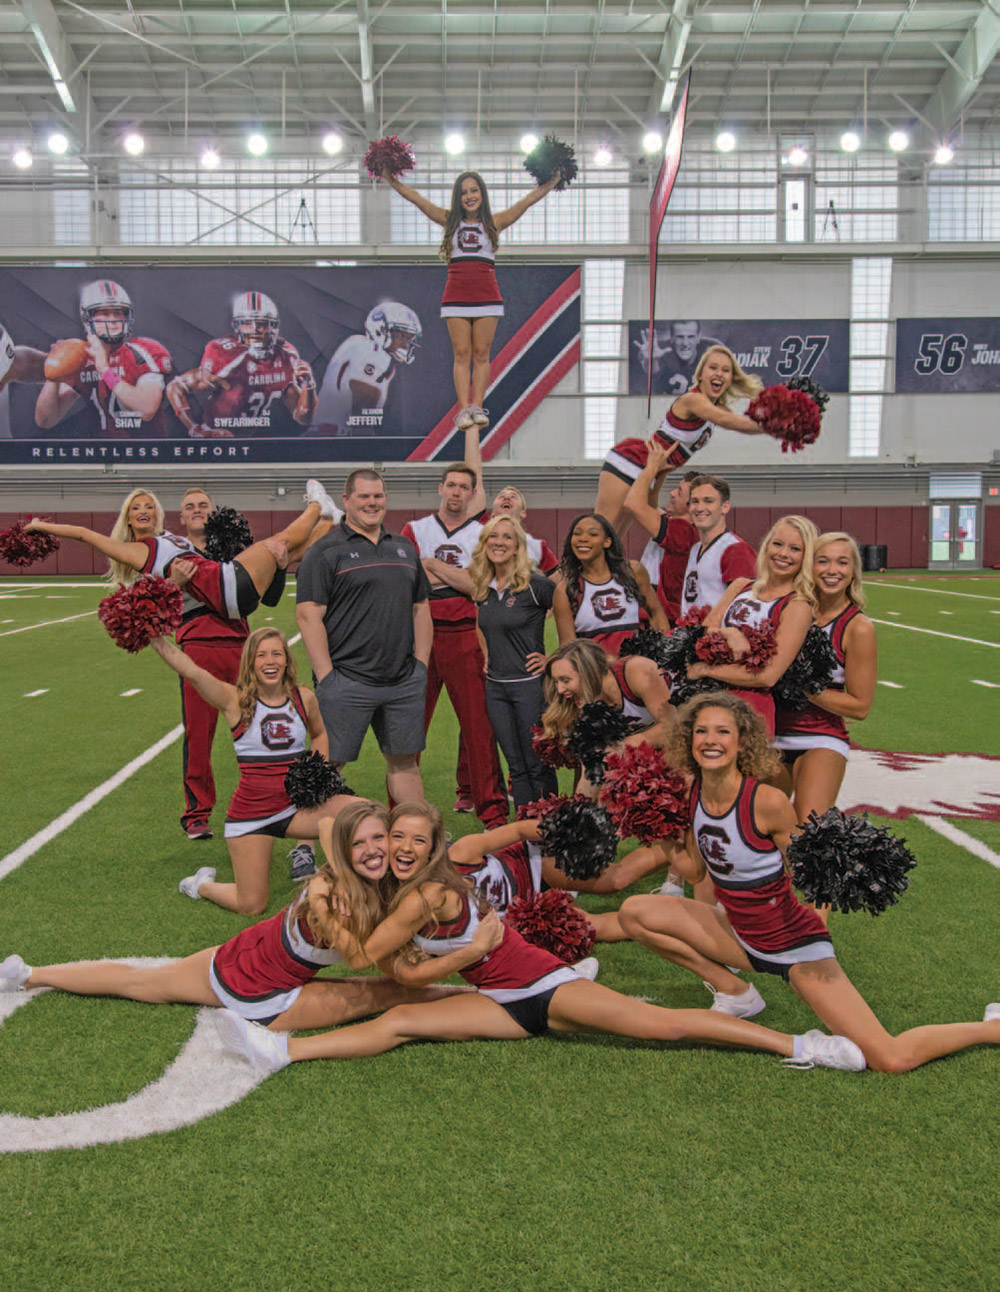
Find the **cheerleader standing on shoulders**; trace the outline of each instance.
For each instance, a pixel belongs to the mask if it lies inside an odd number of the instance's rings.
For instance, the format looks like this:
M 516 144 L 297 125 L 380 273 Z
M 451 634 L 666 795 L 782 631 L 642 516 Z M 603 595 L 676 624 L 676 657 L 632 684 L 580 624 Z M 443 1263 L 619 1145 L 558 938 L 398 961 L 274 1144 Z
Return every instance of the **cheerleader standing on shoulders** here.
M 732 411 L 731 404 L 735 398 L 753 398 L 763 387 L 759 379 L 743 372 L 732 352 L 724 346 L 712 346 L 703 354 L 696 367 L 691 388 L 673 402 L 653 437 L 668 454 L 665 473 L 683 467 L 697 451 L 707 445 L 716 426 L 746 434 L 763 434 L 763 429 L 750 418 Z M 606 457 L 600 475 L 595 510 L 607 518 L 622 536 L 632 522 L 624 506 L 629 489 L 647 463 L 649 450 L 648 442 L 640 438 L 629 438 L 614 445 Z M 655 481 L 648 501 L 655 507 L 660 484 Z
M 478 173 L 466 170 L 455 179 L 448 210 L 432 202 L 415 189 L 383 171 L 382 177 L 396 192 L 444 230 L 439 255 L 449 266 L 441 307 L 441 317 L 445 319 L 454 352 L 453 378 L 459 407 L 457 426 L 461 431 L 473 425 L 484 427 L 489 424 L 489 414 L 483 407 L 490 376 L 490 355 L 497 324 L 504 311 L 494 267 L 499 235 L 554 189 L 561 179 L 559 174 L 541 184 L 507 209 L 492 215 L 486 184 Z
M 861 1050 L 870 1068 L 896 1074 L 976 1044 L 1000 1044 L 1000 1004 L 988 1005 L 984 1021 L 916 1027 L 894 1037 L 888 1033 L 838 963 L 826 927 L 812 909 L 798 902 L 785 869 L 784 855 L 797 819 L 789 798 L 762 779 L 774 775 L 777 759 L 761 720 L 746 703 L 731 695 L 699 695 L 682 707 L 672 751 L 672 763 L 693 775 L 688 851 L 700 876 L 710 873 L 722 912 L 692 899 L 664 896 L 628 897 L 618 914 L 626 934 L 702 979 L 715 996 L 713 1011 L 747 1019 L 766 1008 L 759 991 L 736 976 L 734 968 L 772 974 L 785 978 L 825 1025 L 850 1038 Z

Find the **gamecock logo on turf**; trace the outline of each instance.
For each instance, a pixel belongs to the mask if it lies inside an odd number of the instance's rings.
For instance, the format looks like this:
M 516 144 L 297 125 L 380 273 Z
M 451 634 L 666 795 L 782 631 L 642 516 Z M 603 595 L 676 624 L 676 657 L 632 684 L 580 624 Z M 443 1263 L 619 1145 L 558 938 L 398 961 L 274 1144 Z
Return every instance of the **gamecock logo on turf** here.
M 838 807 L 847 812 L 867 811 L 899 820 L 914 815 L 958 817 L 986 820 L 1000 820 L 1000 759 L 971 754 L 916 754 L 854 749 L 851 753 L 843 786 L 837 800 Z

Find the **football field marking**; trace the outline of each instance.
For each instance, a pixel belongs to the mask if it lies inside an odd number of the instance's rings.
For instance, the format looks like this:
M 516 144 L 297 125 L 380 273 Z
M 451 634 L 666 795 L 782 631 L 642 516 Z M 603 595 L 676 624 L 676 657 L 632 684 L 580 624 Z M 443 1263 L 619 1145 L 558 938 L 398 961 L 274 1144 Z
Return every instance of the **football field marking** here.
M 902 685 L 894 682 L 883 679 L 878 679 L 878 685 L 879 685 L 893 689 L 905 689 Z
M 976 599 L 990 600 L 995 602 L 1000 601 L 1000 597 L 941 589 L 918 587 L 909 585 L 878 581 L 872 583 L 871 587 L 886 588 L 893 588 L 910 592 L 914 591 L 929 593 L 935 595 L 946 595 Z
M 929 828 L 948 840 L 983 860 L 995 868 L 1000 869 L 1000 856 L 981 841 L 971 836 L 943 818 L 918 813 L 916 818 Z
M 119 694 L 123 698 L 130 697 L 141 693 L 142 688 L 131 688 Z
M 884 620 L 872 618 L 871 622 L 879 625 L 893 627 L 971 644 L 989 647 L 995 649 L 1000 649 L 1000 642 L 991 642 L 919 627 L 903 623 L 897 623 L 891 620 Z
M 95 613 L 93 609 L 70 616 L 55 620 L 41 622 L 13 629 L 10 629 L 0 633 L 0 637 L 4 637 L 9 635 L 13 635 L 38 628 L 60 624 L 73 621 L 85 617 L 94 617 Z
M 1000 689 L 1000 683 L 996 683 L 979 679 L 971 679 L 972 684 L 992 689 Z
M 49 688 L 43 688 L 31 692 L 25 693 L 23 698 L 34 698 L 48 693 Z

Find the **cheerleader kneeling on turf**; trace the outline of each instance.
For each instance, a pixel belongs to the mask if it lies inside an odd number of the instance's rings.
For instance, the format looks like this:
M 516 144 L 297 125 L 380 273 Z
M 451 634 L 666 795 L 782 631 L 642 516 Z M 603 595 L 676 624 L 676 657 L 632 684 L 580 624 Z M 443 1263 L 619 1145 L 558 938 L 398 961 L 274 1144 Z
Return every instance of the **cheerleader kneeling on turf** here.
M 828 930 L 814 911 L 797 900 L 785 868 L 784 855 L 797 818 L 787 795 L 762 781 L 776 771 L 777 759 L 761 719 L 747 703 L 732 695 L 714 693 L 697 696 L 681 708 L 671 751 L 672 763 L 693 776 L 687 852 L 695 861 L 694 881 L 709 873 L 722 911 L 695 900 L 672 896 L 629 897 L 618 914 L 627 935 L 701 978 L 716 997 L 711 1011 L 742 1018 L 751 1017 L 766 1007 L 757 989 L 737 977 L 734 968 L 783 976 L 825 1025 L 850 1038 L 861 1050 L 870 1068 L 892 1074 L 907 1071 L 929 1061 L 978 1044 L 1000 1044 L 1000 1004 L 988 1005 L 984 1021 L 916 1027 L 895 1037 L 889 1034 L 838 964 Z
M 274 1072 L 294 1061 L 323 1058 L 351 1058 L 380 1054 L 411 1040 L 525 1039 L 556 1032 L 596 1031 L 659 1041 L 693 1040 L 767 1051 L 812 1064 L 859 1070 L 865 1065 L 857 1047 L 841 1038 L 813 1032 L 799 1038 L 707 1010 L 668 1010 L 618 993 L 583 976 L 542 949 L 529 944 L 507 925 L 496 948 L 472 961 L 469 949 L 485 923 L 500 927 L 494 911 L 485 915 L 469 881 L 458 875 L 448 858 L 440 816 L 420 802 L 397 806 L 390 817 L 390 866 L 400 886 L 387 917 L 366 942 L 343 941 L 337 945 L 352 968 L 377 963 L 401 983 L 424 986 L 457 971 L 479 990 L 427 1005 L 394 1009 L 378 1020 L 314 1037 L 279 1038 L 227 1011 L 218 1021 L 226 1047 L 245 1056 L 259 1072 Z

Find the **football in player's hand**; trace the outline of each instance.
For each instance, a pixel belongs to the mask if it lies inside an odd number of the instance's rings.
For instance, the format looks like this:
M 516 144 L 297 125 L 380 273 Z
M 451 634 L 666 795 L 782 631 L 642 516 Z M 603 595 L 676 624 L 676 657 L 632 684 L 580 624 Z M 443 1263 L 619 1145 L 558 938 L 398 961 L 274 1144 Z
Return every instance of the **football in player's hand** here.
M 44 367 L 44 374 L 47 380 L 58 380 L 74 376 L 83 368 L 89 353 L 87 342 L 77 338 L 69 338 L 55 342 L 45 360 Z

